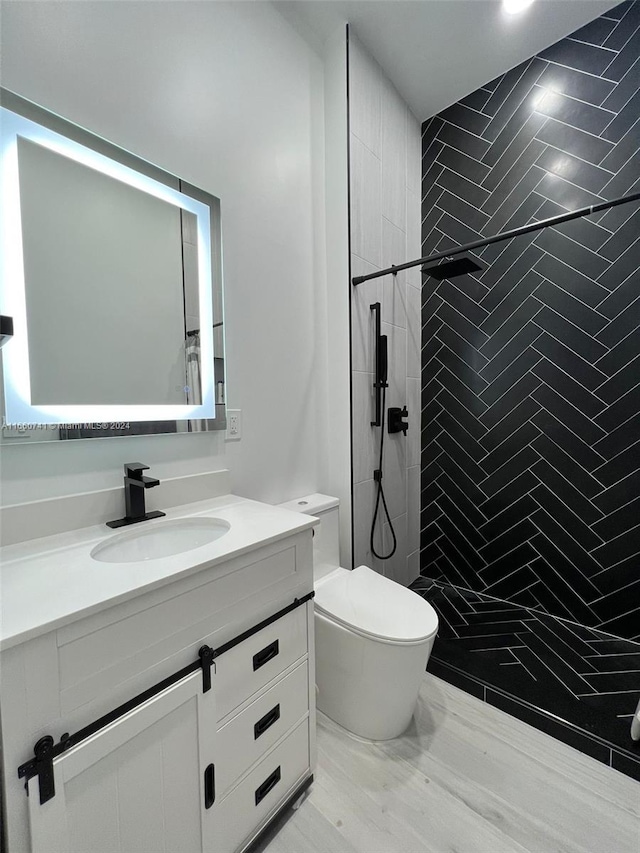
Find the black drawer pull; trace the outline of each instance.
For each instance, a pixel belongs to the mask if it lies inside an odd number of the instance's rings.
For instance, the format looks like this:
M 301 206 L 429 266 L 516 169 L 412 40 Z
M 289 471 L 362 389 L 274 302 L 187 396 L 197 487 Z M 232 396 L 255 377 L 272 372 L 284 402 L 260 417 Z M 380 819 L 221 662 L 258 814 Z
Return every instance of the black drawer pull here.
M 254 726 L 254 739 L 256 740 L 274 724 L 280 717 L 280 705 L 278 704 L 264 715 Z
M 253 656 L 253 670 L 255 671 L 261 667 L 274 657 L 278 655 L 279 651 L 279 642 L 277 639 Z
M 205 791 L 204 796 L 205 804 L 205 808 L 208 809 L 215 803 L 215 769 L 214 764 L 210 764 L 206 769 L 204 773 L 204 785 Z
M 273 788 L 277 784 L 281 777 L 281 769 L 279 765 L 274 772 L 255 790 L 255 805 L 257 806 L 261 801 Z

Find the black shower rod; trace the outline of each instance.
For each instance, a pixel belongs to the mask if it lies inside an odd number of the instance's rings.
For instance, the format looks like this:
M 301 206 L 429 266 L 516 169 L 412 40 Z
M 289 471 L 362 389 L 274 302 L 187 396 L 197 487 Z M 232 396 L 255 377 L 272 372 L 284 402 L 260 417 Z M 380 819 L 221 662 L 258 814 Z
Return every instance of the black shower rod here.
M 559 224 L 624 204 L 640 200 L 640 191 L 623 197 L 597 204 L 508 231 L 455 248 L 444 251 L 412 261 L 397 265 L 365 275 L 352 278 L 352 284 L 356 286 L 368 280 L 395 273 L 399 271 L 434 262 L 509 239 Z

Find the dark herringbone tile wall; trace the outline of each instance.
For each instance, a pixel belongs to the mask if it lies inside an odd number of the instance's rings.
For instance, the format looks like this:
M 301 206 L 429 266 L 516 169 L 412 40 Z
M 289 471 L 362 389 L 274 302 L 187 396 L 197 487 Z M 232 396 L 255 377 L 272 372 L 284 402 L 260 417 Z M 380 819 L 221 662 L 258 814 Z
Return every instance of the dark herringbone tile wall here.
M 498 597 L 630 639 L 640 636 L 640 208 L 635 203 L 490 247 L 477 253 L 485 271 L 438 284 L 427 278 L 423 289 L 421 571 L 424 576 Z M 634 191 L 640 186 L 640 0 L 620 5 L 576 33 L 485 86 L 423 125 L 423 255 Z

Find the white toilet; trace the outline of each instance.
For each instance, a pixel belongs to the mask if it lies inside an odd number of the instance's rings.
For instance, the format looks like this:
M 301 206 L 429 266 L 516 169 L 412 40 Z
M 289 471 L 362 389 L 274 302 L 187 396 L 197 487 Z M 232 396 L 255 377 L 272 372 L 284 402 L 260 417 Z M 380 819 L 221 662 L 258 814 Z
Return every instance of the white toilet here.
M 400 735 L 410 723 L 422 679 L 438 628 L 437 614 L 431 605 L 414 592 L 364 566 L 350 571 L 339 567 L 338 499 L 319 494 L 313 494 L 280 505 L 285 508 L 316 516 L 322 522 L 314 528 L 314 567 L 317 707 L 332 719 L 356 735 L 373 740 L 387 740 Z

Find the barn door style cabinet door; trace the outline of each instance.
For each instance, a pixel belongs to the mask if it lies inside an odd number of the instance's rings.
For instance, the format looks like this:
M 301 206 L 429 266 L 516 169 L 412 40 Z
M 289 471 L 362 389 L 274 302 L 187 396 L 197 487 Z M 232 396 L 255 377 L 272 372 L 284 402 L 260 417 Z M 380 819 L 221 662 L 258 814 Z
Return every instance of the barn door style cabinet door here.
M 168 852 L 198 853 L 214 850 L 214 826 L 205 819 L 212 780 L 208 768 L 215 753 L 215 692 L 202 693 L 202 674 L 195 672 L 149 700 L 54 760 L 55 795 L 45 803 L 40 803 L 39 776 L 29 779 L 29 813 L 32 853 L 144 853 Z
M 240 853 L 251 848 L 273 820 L 299 798 L 311 782 L 315 758 L 315 680 L 313 654 L 313 591 L 311 530 L 305 530 L 144 594 L 0 651 L 3 680 L 2 705 L 2 757 L 6 853 Z

